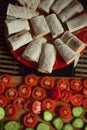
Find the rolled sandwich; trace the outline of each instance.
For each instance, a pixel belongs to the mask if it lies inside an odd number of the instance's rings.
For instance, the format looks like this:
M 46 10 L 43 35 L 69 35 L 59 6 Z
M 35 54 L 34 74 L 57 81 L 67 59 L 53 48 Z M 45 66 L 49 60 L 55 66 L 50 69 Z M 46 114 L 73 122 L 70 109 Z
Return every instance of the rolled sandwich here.
M 29 32 L 25 30 L 24 30 L 20 32 L 9 37 L 8 36 L 7 42 L 8 40 L 8 45 L 10 46 L 13 51 L 14 51 L 19 48 L 25 45 L 31 41 L 32 41 L 32 37 L 30 33 L 31 32 Z
M 9 3 L 7 10 L 7 15 L 12 16 L 18 18 L 31 19 L 31 18 L 39 15 L 39 13 L 28 8 L 16 5 L 10 4 Z
M 61 23 L 60 22 L 55 14 L 51 14 L 47 16 L 46 19 L 48 25 L 53 38 L 56 38 L 57 37 L 64 32 L 64 30 Z
M 46 43 L 47 40 L 45 38 L 41 37 L 42 38 L 35 39 L 28 44 L 28 45 L 25 49 L 22 55 L 23 57 L 24 58 L 30 61 L 37 62 L 39 61 L 39 59 L 41 52 L 42 46 L 45 42 Z
M 31 23 L 36 37 L 39 37 L 44 36 L 49 33 L 50 33 L 50 31 L 44 16 L 42 15 L 35 17 L 31 19 Z
M 41 0 L 39 7 L 41 9 L 47 13 L 51 12 L 50 11 L 51 6 L 54 2 L 56 0 Z
M 67 21 L 66 23 L 70 32 L 73 32 L 81 29 L 85 27 L 87 27 L 87 14 L 82 14 L 84 15 L 80 15 L 73 18 Z
M 45 44 L 43 44 L 41 53 L 39 62 L 38 71 L 44 73 L 51 73 L 56 59 L 56 50 L 54 46 L 54 45 L 47 43 Z
M 64 60 L 66 63 L 67 64 L 71 63 L 74 59 L 75 61 L 75 59 L 77 55 L 78 54 L 74 51 L 68 46 L 60 39 L 59 38 L 54 41 L 56 48 L 58 51 L 58 52 Z
M 30 28 L 28 20 L 24 19 L 8 19 L 10 20 L 5 20 L 5 28 L 6 26 L 5 31 L 5 35 L 9 36 L 9 35 L 20 32 L 21 31 L 25 29 L 28 30 L 30 30 Z
M 40 0 L 17 0 L 17 2 L 21 5 L 31 9 L 35 11 L 40 3 Z
M 75 16 L 80 13 L 80 12 L 84 10 L 84 8 L 82 4 L 78 1 L 73 1 L 70 5 L 63 10 L 58 16 L 60 20 L 64 23 L 65 22 L 71 18 Z
M 57 14 L 58 14 L 71 3 L 73 0 L 56 0 L 51 8 L 51 10 L 55 12 Z

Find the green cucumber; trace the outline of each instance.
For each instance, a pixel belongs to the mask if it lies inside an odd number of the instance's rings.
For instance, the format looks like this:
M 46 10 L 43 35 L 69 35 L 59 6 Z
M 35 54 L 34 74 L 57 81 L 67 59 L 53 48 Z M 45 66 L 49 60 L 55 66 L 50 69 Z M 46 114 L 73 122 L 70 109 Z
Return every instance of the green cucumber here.
M 51 121 L 53 118 L 53 114 L 49 111 L 47 110 L 43 112 L 43 119 L 46 121 Z
M 84 128 L 84 130 L 87 130 L 87 124 Z
M 37 126 L 36 130 L 50 130 L 50 126 L 47 124 L 43 123 L 39 123 Z
M 3 107 L 0 107 L 0 120 L 4 119 L 5 117 L 5 111 Z
M 63 130 L 74 130 L 73 126 L 72 125 L 68 123 L 69 124 L 65 124 L 63 128 Z
M 77 107 L 73 107 L 72 109 L 72 113 L 74 117 L 80 117 L 82 114 L 84 110 L 83 107 L 79 106 Z
M 5 130 L 20 130 L 20 125 L 21 127 L 20 122 L 16 121 L 10 121 L 6 123 L 4 127 Z
M 25 130 L 35 130 L 32 128 L 25 128 Z
M 63 128 L 64 123 L 62 119 L 59 117 L 58 117 L 54 119 L 53 122 L 54 127 L 58 130 L 62 130 Z
M 74 128 L 83 128 L 84 124 L 84 123 L 83 119 L 79 118 L 77 118 L 73 120 L 72 125 Z

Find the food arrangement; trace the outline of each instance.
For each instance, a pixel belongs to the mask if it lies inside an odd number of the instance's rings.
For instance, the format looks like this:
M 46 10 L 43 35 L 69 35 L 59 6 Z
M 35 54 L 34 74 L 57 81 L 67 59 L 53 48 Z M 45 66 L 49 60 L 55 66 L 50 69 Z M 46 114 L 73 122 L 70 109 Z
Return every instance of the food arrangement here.
M 80 53 L 85 49 L 86 45 L 84 40 L 83 39 L 79 40 L 78 36 L 79 35 L 75 36 L 77 32 L 74 32 L 86 27 L 87 25 L 87 15 L 82 13 L 84 9 L 83 5 L 77 0 L 67 0 L 67 2 L 64 0 L 63 1 L 59 0 L 49 0 L 51 1 L 43 0 L 17 0 L 17 3 L 14 5 L 9 3 L 8 7 L 7 8 L 7 16 L 5 21 L 5 25 L 6 29 L 5 34 L 7 41 L 8 45 L 10 48 L 12 54 L 20 61 L 24 64 L 30 67 L 35 68 L 40 72 L 43 73 L 51 73 L 53 69 L 56 69 L 61 68 L 73 62 L 76 58 L 78 54 L 82 54 Z
M 38 76 L 33 74 L 29 74 L 23 77 L 19 76 L 13 76 L 13 77 L 7 74 L 3 74 L 1 75 L 0 76 L 0 129 L 3 130 L 44 130 L 42 129 L 51 130 L 68 130 L 66 129 L 75 130 L 80 130 L 82 129 L 87 130 L 87 115 L 86 117 L 87 111 L 87 79 L 75 78 L 62 78 L 55 78 L 47 76 L 42 77 L 38 77 Z

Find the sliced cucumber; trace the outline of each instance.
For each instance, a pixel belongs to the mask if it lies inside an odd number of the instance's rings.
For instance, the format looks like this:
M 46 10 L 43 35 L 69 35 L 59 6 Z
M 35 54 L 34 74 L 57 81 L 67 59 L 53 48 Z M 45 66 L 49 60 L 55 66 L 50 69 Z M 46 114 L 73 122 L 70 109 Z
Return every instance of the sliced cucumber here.
M 20 125 L 21 127 L 20 122 L 16 121 L 10 121 L 6 123 L 4 127 L 5 130 L 20 130 Z
M 72 124 L 74 128 L 83 128 L 84 124 L 84 122 L 81 118 L 77 118 L 73 120 Z
M 63 120 L 59 117 L 55 119 L 54 118 L 53 123 L 54 127 L 58 130 L 64 129 L 63 128 L 64 123 Z
M 5 111 L 3 107 L 0 107 L 0 120 L 4 119 L 5 117 Z
M 81 116 L 84 110 L 83 107 L 79 106 L 77 107 L 73 107 L 72 109 L 72 113 L 74 117 L 78 117 Z
M 73 126 L 72 125 L 68 123 L 69 124 L 65 124 L 63 128 L 63 130 L 74 130 Z
M 47 110 L 43 112 L 43 119 L 46 121 L 51 121 L 53 118 L 53 114 L 49 111 Z
M 36 130 L 50 130 L 50 126 L 44 123 L 39 123 L 37 126 Z
M 25 128 L 25 130 L 35 130 L 32 128 Z
M 87 130 L 87 124 L 84 129 L 85 130 Z

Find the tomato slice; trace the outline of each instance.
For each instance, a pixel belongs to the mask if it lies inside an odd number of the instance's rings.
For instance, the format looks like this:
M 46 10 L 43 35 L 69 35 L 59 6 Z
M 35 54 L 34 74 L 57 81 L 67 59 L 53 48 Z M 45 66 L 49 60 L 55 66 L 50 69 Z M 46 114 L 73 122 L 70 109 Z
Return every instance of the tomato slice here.
M 30 111 L 32 107 L 33 101 L 29 100 L 24 103 L 24 108 L 26 111 Z
M 40 82 L 41 87 L 45 88 L 46 89 L 50 89 L 54 87 L 54 79 L 53 78 L 48 76 L 44 76 L 44 78 L 43 76 Z
M 32 91 L 32 97 L 37 100 L 41 100 L 45 98 L 46 98 L 47 94 L 45 89 L 40 87 L 35 87 Z
M 83 84 L 86 89 L 87 87 L 87 78 L 83 80 Z
M 59 114 L 62 119 L 67 119 L 71 118 L 72 114 L 71 112 L 71 108 L 67 106 L 61 106 L 59 110 L 58 109 Z
M 62 92 L 61 95 L 61 101 L 63 101 L 65 103 L 71 102 L 70 101 L 72 97 L 72 93 L 69 91 L 66 90 Z
M 5 85 L 2 83 L 0 83 L 0 94 L 4 94 L 3 93 L 5 89 Z
M 33 74 L 29 74 L 25 76 L 24 80 L 26 84 L 32 87 L 36 86 L 38 82 L 39 79 L 37 75 Z
M 49 97 L 54 100 L 58 100 L 61 96 L 61 92 L 59 88 L 53 87 L 55 88 L 50 89 L 49 92 Z
M 74 92 L 78 92 L 82 90 L 83 87 L 82 82 L 80 79 L 72 79 L 71 82 L 71 88 Z
M 5 107 L 7 103 L 7 100 L 5 96 L 1 95 L 0 96 L 0 107 Z
M 61 91 L 68 90 L 70 90 L 70 83 L 68 79 L 59 79 L 57 82 L 57 87 L 60 88 Z
M 87 88 L 83 88 L 83 92 L 84 96 L 87 96 Z
M 13 102 L 13 104 L 17 106 L 17 108 L 21 109 L 21 107 L 22 109 L 25 102 L 25 99 L 21 97 L 17 97 Z
M 42 110 L 48 110 L 52 112 L 54 111 L 56 106 L 56 102 L 53 100 L 49 98 L 47 98 L 43 100 L 42 103 Z
M 83 104 L 82 104 L 85 109 L 87 109 L 87 98 L 86 98 L 84 99 L 83 100 Z
M 18 90 L 19 96 L 25 98 L 29 98 L 31 93 L 31 87 L 27 86 L 29 85 L 24 84 L 20 86 Z
M 80 94 L 74 94 L 71 99 L 71 102 L 73 106 L 78 106 L 82 105 L 83 100 L 83 96 Z
M 38 121 L 38 119 L 37 115 L 31 112 L 26 114 L 25 113 L 23 120 L 23 122 L 26 127 L 33 128 L 35 127 Z
M 32 105 L 32 112 L 36 114 L 40 114 L 41 110 L 41 102 L 39 101 L 34 101 Z
M 7 118 L 14 119 L 16 118 L 18 111 L 16 106 L 12 104 L 8 104 L 5 109 L 6 115 Z
M 2 74 L 4 75 L 0 75 L 0 82 L 1 82 L 7 87 L 9 87 L 11 85 L 12 81 L 12 77 L 11 76 L 7 74 Z
M 18 93 L 16 89 L 17 88 L 10 88 L 6 90 L 5 95 L 8 100 L 13 100 L 18 97 Z

